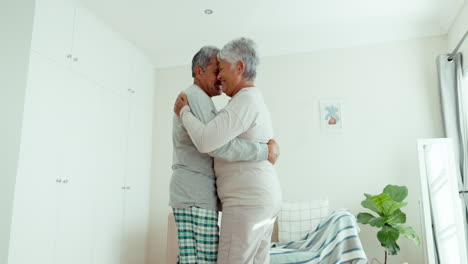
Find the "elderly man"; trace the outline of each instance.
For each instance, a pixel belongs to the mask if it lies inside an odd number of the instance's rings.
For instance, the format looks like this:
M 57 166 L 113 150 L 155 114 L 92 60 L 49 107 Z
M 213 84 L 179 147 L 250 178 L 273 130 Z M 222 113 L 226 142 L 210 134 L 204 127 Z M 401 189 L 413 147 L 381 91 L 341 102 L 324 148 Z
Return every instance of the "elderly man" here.
M 275 219 L 281 204 L 281 188 L 273 165 L 267 161 L 246 161 L 242 162 L 215 158 L 215 168 L 217 180 L 218 194 L 223 207 L 218 258 L 218 264 L 269 263 L 269 256 L 270 240 Z M 220 61 L 218 78 L 221 82 L 223 91 L 232 98 L 225 108 L 221 110 L 215 118 L 206 124 L 197 119 L 192 105 L 183 92 L 177 99 L 174 110 L 180 117 L 192 140 L 199 150 L 203 152 L 210 152 L 224 145 L 231 140 L 237 137 L 265 143 L 273 138 L 273 131 L 269 112 L 264 102 L 260 89 L 254 86 L 256 71 L 259 61 L 253 40 L 242 38 L 231 41 L 225 45 L 218 55 Z
M 215 174 L 213 167 L 213 156 L 220 162 L 261 162 L 274 163 L 279 153 L 278 147 L 274 141 L 270 141 L 268 145 L 263 142 L 234 137 L 210 151 L 197 151 L 196 145 L 200 150 L 200 145 L 192 141 L 177 115 L 173 118 L 173 172 L 170 185 L 170 205 L 173 209 L 178 233 L 179 247 L 178 263 L 216 263 L 218 247 L 218 219 L 219 201 L 216 190 Z M 218 68 L 217 54 L 220 50 L 214 47 L 204 46 L 196 53 L 192 61 L 192 76 L 194 80 L 194 84 L 185 90 L 193 115 L 205 124 L 215 118 L 217 112 L 211 98 L 222 93 L 219 81 L 217 80 Z

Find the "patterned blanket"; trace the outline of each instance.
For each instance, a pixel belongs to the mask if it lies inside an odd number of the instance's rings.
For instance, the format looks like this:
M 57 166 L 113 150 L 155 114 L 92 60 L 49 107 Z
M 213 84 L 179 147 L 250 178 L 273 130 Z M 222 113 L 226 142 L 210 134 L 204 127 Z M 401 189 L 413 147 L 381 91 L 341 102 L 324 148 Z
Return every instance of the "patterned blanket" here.
M 360 230 L 357 224 L 356 219 L 352 213 L 346 210 L 337 210 L 319 224 L 315 230 L 309 233 L 301 240 L 284 243 L 273 243 L 270 253 L 272 264 L 290 264 L 294 263 L 327 264 L 339 264 L 343 263 L 362 264 L 368 263 L 366 255 L 362 247 L 358 234 Z

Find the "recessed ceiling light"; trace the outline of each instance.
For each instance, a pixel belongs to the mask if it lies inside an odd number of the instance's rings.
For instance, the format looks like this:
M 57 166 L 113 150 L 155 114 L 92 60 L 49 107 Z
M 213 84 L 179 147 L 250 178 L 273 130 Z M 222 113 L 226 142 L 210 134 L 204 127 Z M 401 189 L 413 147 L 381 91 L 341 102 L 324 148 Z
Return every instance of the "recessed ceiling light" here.
M 209 9 L 207 9 L 203 12 L 208 15 L 209 15 L 213 14 L 213 10 Z

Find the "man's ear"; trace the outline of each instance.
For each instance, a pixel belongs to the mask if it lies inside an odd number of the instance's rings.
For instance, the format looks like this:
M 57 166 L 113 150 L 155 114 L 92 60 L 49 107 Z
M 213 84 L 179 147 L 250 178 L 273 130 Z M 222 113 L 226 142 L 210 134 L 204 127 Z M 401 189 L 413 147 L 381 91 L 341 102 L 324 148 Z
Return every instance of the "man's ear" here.
M 203 71 L 202 67 L 201 67 L 197 65 L 197 67 L 196 65 L 194 69 L 195 73 L 196 78 L 197 77 L 201 77 L 202 73 L 203 75 Z

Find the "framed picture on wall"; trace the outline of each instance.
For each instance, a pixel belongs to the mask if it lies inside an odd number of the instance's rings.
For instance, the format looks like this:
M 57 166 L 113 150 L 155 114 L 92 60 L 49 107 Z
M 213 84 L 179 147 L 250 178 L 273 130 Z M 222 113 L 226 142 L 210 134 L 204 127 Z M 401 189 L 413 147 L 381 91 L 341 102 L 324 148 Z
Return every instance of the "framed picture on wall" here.
M 322 131 L 327 132 L 342 132 L 343 126 L 343 117 L 342 104 L 343 106 L 342 100 L 320 100 L 319 104 L 320 110 L 320 117 L 321 127 Z

